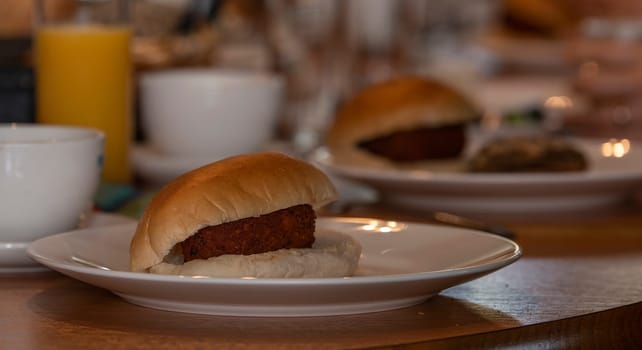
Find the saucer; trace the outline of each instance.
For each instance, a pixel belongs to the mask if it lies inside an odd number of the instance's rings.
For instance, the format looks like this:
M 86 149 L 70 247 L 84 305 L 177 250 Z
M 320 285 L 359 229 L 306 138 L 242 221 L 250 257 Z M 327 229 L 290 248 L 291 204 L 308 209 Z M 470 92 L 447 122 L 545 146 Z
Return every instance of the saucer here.
M 169 182 L 178 176 L 200 167 L 225 158 L 236 155 L 236 153 L 229 153 L 212 151 L 210 155 L 204 156 L 182 155 L 172 155 L 160 152 L 150 145 L 139 143 L 133 146 L 131 150 L 130 157 L 134 171 L 148 184 L 152 185 L 163 185 Z M 272 140 L 257 149 L 256 152 L 265 151 L 271 151 L 284 153 L 294 155 L 295 151 L 291 147 L 291 146 L 281 142 Z
M 142 144 L 137 144 L 132 147 L 131 156 L 132 165 L 134 170 L 145 182 L 155 185 L 161 185 L 169 182 L 178 176 L 182 174 L 222 158 L 215 155 L 208 157 L 175 156 L 161 153 L 155 150 L 150 146 Z
M 26 253 L 28 247 L 31 242 L 0 242 L 0 273 L 19 273 L 47 271 L 49 269 L 30 258 Z M 95 213 L 90 220 L 84 227 L 91 228 L 135 222 L 133 219 L 120 215 L 104 213 Z
M 0 273 L 32 272 L 45 271 L 48 269 L 35 261 L 26 254 L 26 250 L 29 245 L 29 242 L 0 242 Z

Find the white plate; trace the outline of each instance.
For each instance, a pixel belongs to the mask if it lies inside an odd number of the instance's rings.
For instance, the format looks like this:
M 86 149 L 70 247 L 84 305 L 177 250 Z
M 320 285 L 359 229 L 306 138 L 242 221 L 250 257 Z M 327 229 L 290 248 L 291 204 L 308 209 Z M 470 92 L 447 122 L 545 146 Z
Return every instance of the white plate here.
M 179 157 L 160 153 L 146 145 L 137 144 L 132 147 L 131 154 L 131 160 L 134 171 L 150 184 L 161 185 L 168 183 L 176 177 L 184 173 L 202 166 L 217 160 L 217 157 L 207 158 L 209 157 L 191 157 L 183 156 Z
M 43 271 L 48 269 L 32 259 L 27 255 L 26 250 L 29 245 L 29 242 L 0 242 L 0 273 L 18 273 Z M 135 222 L 134 220 L 120 215 L 103 213 L 95 213 L 86 225 L 91 228 L 112 225 Z
M 312 316 L 363 313 L 394 309 L 421 303 L 442 290 L 487 274 L 517 260 L 521 255 L 520 247 L 512 241 L 500 237 L 471 230 L 422 224 L 384 221 L 371 219 L 319 218 L 317 227 L 337 230 L 352 235 L 362 244 L 362 255 L 355 277 L 343 278 L 282 279 L 200 278 L 128 272 L 129 245 L 135 226 L 127 225 L 81 230 L 48 237 L 34 242 L 28 249 L 29 254 L 44 265 L 77 279 L 109 290 L 130 302 L 147 307 L 173 311 L 208 314 L 250 316 Z M 78 264 L 71 257 L 86 259 L 111 270 L 103 270 Z
M 383 201 L 404 207 L 423 210 L 438 210 L 471 213 L 529 213 L 571 211 L 601 208 L 624 200 L 642 188 L 642 145 L 632 140 L 629 152 L 620 158 L 602 156 L 601 149 L 602 143 L 598 140 L 576 139 L 576 143 L 584 152 L 590 163 L 589 170 L 581 172 L 553 173 L 482 174 L 451 171 L 407 170 L 388 168 L 372 168 L 355 164 L 347 165 L 335 163 L 330 153 L 323 147 L 313 154 L 312 160 L 332 175 L 368 185 L 378 190 Z
M 134 144 L 131 149 L 130 158 L 134 171 L 147 183 L 153 185 L 163 185 L 169 182 L 178 176 L 192 170 L 232 155 L 216 154 L 214 153 L 210 156 L 178 156 L 161 153 L 149 145 L 143 144 Z M 275 151 L 285 153 L 289 153 L 293 152 L 290 146 L 273 141 L 271 141 L 256 151 Z

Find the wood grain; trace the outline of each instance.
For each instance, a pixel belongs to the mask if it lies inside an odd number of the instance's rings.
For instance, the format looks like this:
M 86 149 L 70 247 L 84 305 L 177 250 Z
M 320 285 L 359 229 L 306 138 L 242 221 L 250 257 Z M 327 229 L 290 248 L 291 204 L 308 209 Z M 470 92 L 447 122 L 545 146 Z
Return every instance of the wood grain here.
M 498 219 L 517 233 L 516 241 L 524 248 L 524 257 L 513 265 L 476 280 L 447 290 L 423 304 L 388 312 L 330 317 L 280 318 L 257 318 L 223 317 L 175 313 L 149 309 L 130 304 L 109 292 L 51 272 L 25 275 L 1 275 L 0 283 L 0 349 L 89 349 L 96 348 L 125 349 L 234 347 L 242 349 L 267 348 L 346 348 L 383 347 L 451 349 L 524 346 L 548 348 L 642 348 L 642 207 L 628 207 L 622 210 L 575 217 L 510 218 Z M 426 221 L 420 213 L 399 212 L 382 206 L 354 207 L 346 216 L 373 216 L 401 220 Z

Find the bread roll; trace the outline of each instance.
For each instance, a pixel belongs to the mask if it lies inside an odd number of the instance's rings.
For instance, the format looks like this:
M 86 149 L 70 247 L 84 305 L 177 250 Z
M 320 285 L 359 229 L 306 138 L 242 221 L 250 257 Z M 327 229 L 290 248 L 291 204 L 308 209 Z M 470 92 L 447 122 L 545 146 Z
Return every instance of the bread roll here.
M 187 173 L 177 178 L 159 191 L 143 213 L 130 246 L 130 269 L 135 272 L 182 273 L 192 272 L 207 276 L 234 275 L 241 276 L 251 268 L 252 260 L 262 261 L 260 257 L 248 258 L 235 273 L 216 271 L 230 264 L 224 261 L 236 261 L 247 256 L 209 258 L 187 265 L 199 267 L 184 267 L 180 261 L 174 261 L 171 253 L 178 244 L 204 227 L 217 225 L 250 217 L 256 217 L 301 204 L 308 204 L 316 209 L 336 199 L 337 193 L 329 178 L 319 170 L 308 163 L 277 153 L 268 152 L 236 156 L 213 163 Z M 346 264 L 353 265 L 354 255 L 346 259 Z M 336 248 L 337 253 L 344 254 L 347 250 Z M 348 253 L 354 254 L 354 249 L 347 249 Z M 289 264 L 293 259 L 283 258 Z M 281 266 L 273 269 L 288 270 Z M 353 239 L 342 237 L 339 241 Z M 178 266 L 166 266 L 168 262 Z M 165 261 L 164 267 L 157 266 Z M 266 268 L 255 268 L 262 271 Z
M 433 80 L 416 76 L 405 76 L 372 85 L 366 88 L 347 101 L 339 108 L 329 129 L 326 141 L 328 147 L 334 156 L 345 162 L 360 161 L 360 162 L 377 163 L 383 160 L 358 147 L 360 142 L 402 131 L 407 131 L 424 127 L 435 128 L 444 126 L 464 124 L 479 118 L 478 110 L 464 95 L 446 85 Z

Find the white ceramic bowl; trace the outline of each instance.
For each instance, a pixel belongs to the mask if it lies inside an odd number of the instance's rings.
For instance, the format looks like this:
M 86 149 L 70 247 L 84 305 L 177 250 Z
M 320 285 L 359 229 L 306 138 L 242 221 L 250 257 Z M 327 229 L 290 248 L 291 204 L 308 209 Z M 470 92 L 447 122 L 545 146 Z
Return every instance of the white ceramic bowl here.
M 235 154 L 253 152 L 259 150 L 273 137 L 282 103 L 284 84 L 279 76 L 266 73 L 205 69 L 186 68 L 152 72 L 142 75 L 140 82 L 140 96 L 142 125 L 148 140 L 148 146 L 160 153 L 173 156 L 204 157 L 214 160 Z
M 76 228 L 82 219 L 91 212 L 100 179 L 103 158 L 104 134 L 97 130 L 89 128 L 17 124 L 0 124 L 0 242 L 28 242 L 47 235 L 66 231 Z

